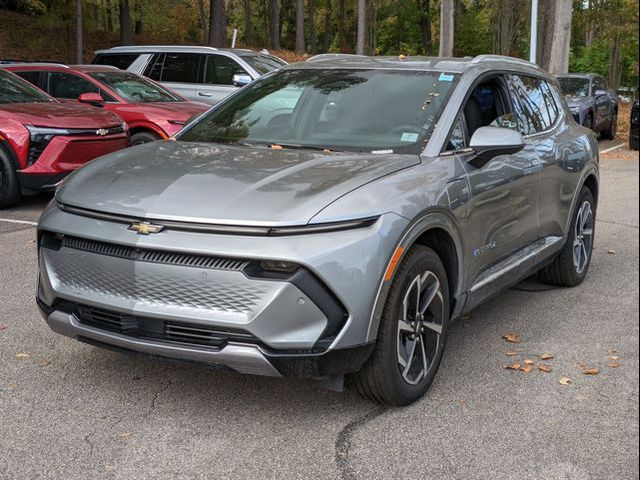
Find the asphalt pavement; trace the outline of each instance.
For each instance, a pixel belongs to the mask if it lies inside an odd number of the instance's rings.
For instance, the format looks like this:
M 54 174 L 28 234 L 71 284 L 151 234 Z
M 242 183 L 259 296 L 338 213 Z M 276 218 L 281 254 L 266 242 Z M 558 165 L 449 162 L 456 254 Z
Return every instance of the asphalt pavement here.
M 553 289 L 528 280 L 492 300 L 452 326 L 444 359 L 432 388 L 422 400 L 407 408 L 385 408 L 361 399 L 351 388 L 340 394 L 323 390 L 314 381 L 252 377 L 231 372 L 134 358 L 85 345 L 50 332 L 34 305 L 36 273 L 35 222 L 49 198 L 45 196 L 29 199 L 19 207 L 0 211 L 0 297 L 0 479 L 166 479 L 538 479 L 589 480 L 638 478 L 638 297 L 639 293 L 638 228 L 638 159 L 632 160 L 602 162 L 602 189 L 596 229 L 596 246 L 590 272 L 584 284 L 574 289 Z M 526 367 L 526 359 L 535 362 L 530 373 L 502 368 L 517 362 Z M 501 337 L 508 333 L 519 333 L 522 343 L 508 343 Z M 584 370 L 598 368 L 598 375 L 584 375 Z M 552 367 L 548 374 L 537 369 L 542 364 Z M 542 362 L 541 354 L 555 357 Z

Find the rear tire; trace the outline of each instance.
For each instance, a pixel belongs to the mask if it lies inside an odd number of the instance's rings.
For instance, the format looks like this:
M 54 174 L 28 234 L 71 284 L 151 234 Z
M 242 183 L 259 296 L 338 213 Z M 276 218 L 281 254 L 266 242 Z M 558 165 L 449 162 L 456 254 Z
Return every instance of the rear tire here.
M 394 277 L 383 311 L 374 351 L 362 370 L 354 375 L 354 383 L 359 393 L 370 400 L 391 405 L 407 405 L 417 400 L 427 391 L 435 376 L 443 354 L 449 317 L 449 293 L 446 273 L 442 263 L 434 251 L 424 246 L 414 246 L 406 255 Z
M 630 138 L 629 143 L 629 148 L 636 151 L 639 150 L 640 146 L 639 143 L 640 143 L 638 138 Z
M 130 145 L 133 146 L 139 145 L 156 141 L 160 140 L 162 138 L 157 135 L 151 132 L 142 131 L 144 132 L 139 132 L 131 135 L 130 140 Z
M 614 112 L 612 116 L 611 121 L 609 128 L 602 133 L 603 138 L 609 140 L 615 140 L 617 132 L 617 121 L 618 113 Z
M 589 113 L 585 118 L 583 126 L 588 129 L 594 131 L 594 124 L 593 117 L 591 113 Z
M 20 202 L 21 196 L 20 187 L 15 167 L 5 150 L 0 145 L 0 208 L 6 208 Z
M 551 264 L 541 270 L 538 274 L 539 279 L 545 283 L 566 287 L 573 287 L 582 283 L 587 274 L 592 256 L 595 233 L 595 203 L 592 193 L 587 187 L 583 187 L 581 191 L 572 222 L 569 235 L 563 248 Z

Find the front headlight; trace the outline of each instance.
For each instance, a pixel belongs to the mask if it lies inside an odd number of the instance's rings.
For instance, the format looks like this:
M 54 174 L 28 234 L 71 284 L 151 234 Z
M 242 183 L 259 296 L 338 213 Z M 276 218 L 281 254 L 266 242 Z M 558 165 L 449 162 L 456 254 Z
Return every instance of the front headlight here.
M 65 129 L 41 127 L 26 125 L 25 128 L 30 132 L 30 139 L 27 162 L 27 166 L 30 166 L 37 162 L 40 156 L 53 138 L 60 135 L 69 135 L 69 130 Z

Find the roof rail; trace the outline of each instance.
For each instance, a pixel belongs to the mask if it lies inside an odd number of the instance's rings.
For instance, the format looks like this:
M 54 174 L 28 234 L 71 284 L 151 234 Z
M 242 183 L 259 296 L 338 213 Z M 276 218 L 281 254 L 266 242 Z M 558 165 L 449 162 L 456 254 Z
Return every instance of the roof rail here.
M 95 64 L 74 64 L 68 67 L 69 68 L 78 68 L 76 67 L 85 68 L 92 68 L 107 69 L 120 70 L 119 68 L 111 65 Z
M 127 46 L 117 46 L 105 49 L 97 50 L 100 51 L 118 51 L 139 50 L 137 51 L 144 50 L 160 49 L 171 48 L 179 49 L 184 48 L 204 48 L 212 50 L 218 50 L 217 48 L 204 45 L 131 45 Z
M 370 58 L 364 55 L 351 54 L 334 53 L 324 53 L 313 56 L 306 60 L 306 62 L 312 62 L 332 59 L 347 58 L 361 58 L 366 59 L 364 58 Z
M 533 66 L 538 67 L 538 65 L 529 61 L 513 57 L 493 54 L 484 54 L 474 57 L 471 61 L 471 63 L 478 64 L 478 63 L 494 61 L 492 62 L 506 62 L 526 66 Z
M 31 67 L 52 66 L 66 68 L 70 68 L 68 65 L 60 63 L 50 62 L 19 62 L 21 63 L 8 64 L 8 65 L 20 67 Z

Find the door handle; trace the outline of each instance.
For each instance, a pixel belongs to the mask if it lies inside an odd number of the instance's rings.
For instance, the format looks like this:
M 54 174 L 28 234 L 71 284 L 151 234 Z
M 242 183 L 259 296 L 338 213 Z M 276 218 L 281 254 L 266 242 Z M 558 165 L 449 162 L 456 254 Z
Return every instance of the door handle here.
M 214 96 L 210 93 L 203 92 L 199 92 L 198 95 L 204 97 L 211 97 Z

